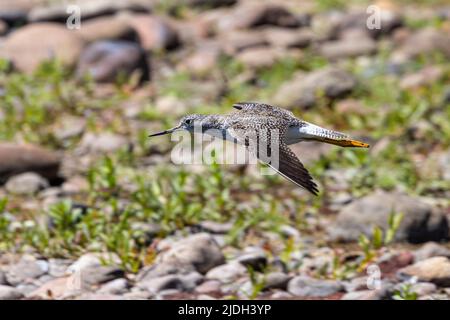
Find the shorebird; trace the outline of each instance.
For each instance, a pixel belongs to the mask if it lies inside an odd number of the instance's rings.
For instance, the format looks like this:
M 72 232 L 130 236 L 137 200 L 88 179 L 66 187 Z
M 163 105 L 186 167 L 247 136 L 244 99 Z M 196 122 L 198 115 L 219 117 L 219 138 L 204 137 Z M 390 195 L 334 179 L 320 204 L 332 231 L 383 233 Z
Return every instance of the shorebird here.
M 288 146 L 303 141 L 318 141 L 345 147 L 369 148 L 368 144 L 351 138 L 347 135 L 339 132 L 323 128 L 295 117 L 293 113 L 287 110 L 267 104 L 254 102 L 240 102 L 232 106 L 239 111 L 226 115 L 204 115 L 194 114 L 183 117 L 177 126 L 171 129 L 156 133 L 148 137 L 153 137 L 168 134 L 180 130 L 195 132 L 195 128 L 199 128 L 202 133 L 208 134 L 243 145 L 262 162 L 270 166 L 286 179 L 316 195 L 318 194 L 318 188 L 310 174 L 293 152 Z

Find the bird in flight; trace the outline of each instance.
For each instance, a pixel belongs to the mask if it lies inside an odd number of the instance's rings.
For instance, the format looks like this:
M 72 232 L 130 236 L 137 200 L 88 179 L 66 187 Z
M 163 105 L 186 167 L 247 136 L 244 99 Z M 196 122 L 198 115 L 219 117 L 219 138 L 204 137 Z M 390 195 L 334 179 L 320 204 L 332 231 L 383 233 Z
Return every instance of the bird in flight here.
M 270 166 L 286 179 L 316 195 L 318 194 L 318 188 L 310 174 L 293 152 L 288 146 L 303 141 L 318 141 L 345 147 L 369 148 L 369 144 L 355 140 L 342 133 L 324 128 L 318 126 L 296 118 L 292 112 L 284 109 L 266 104 L 254 102 L 240 102 L 232 106 L 239 111 L 226 115 L 202 115 L 194 114 L 183 117 L 177 126 L 171 129 L 156 133 L 148 137 L 153 137 L 168 134 L 182 129 L 194 133 L 196 129 L 203 133 L 208 134 L 243 145 L 262 162 Z

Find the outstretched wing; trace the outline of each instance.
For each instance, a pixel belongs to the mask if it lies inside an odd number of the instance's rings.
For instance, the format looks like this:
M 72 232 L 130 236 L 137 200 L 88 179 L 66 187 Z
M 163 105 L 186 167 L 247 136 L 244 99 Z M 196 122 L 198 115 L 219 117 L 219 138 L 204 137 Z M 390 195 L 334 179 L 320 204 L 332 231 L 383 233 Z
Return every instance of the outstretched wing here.
M 264 121 L 260 118 L 253 116 L 246 123 L 252 123 L 251 129 L 247 126 L 242 128 L 241 122 L 235 124 L 229 127 L 227 131 L 240 143 L 246 146 L 250 152 L 256 156 L 262 162 L 267 164 L 285 178 L 299 186 L 304 188 L 315 195 L 318 193 L 318 189 L 310 174 L 290 148 L 284 143 L 283 138 L 288 126 L 284 120 L 274 117 L 265 117 Z

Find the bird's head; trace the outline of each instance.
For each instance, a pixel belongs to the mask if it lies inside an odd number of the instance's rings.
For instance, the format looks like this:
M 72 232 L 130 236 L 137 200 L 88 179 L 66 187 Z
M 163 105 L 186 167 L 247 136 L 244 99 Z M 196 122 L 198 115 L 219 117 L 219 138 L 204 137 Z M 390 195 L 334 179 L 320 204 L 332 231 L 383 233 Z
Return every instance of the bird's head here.
M 203 115 L 196 114 L 192 114 L 190 115 L 184 116 L 180 121 L 178 125 L 170 129 L 153 134 L 152 134 L 148 136 L 151 137 L 163 135 L 172 133 L 177 131 L 184 130 L 191 132 L 193 132 L 195 127 L 196 126 L 200 126 L 202 125 L 202 121 L 207 116 Z

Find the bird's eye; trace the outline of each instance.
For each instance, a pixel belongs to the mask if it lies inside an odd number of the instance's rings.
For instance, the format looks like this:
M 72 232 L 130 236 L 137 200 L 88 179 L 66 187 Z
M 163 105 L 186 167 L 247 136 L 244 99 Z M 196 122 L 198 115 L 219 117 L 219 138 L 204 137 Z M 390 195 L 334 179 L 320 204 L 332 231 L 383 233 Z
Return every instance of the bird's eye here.
M 192 121 L 192 119 L 186 119 L 185 122 L 186 124 L 190 125 Z

